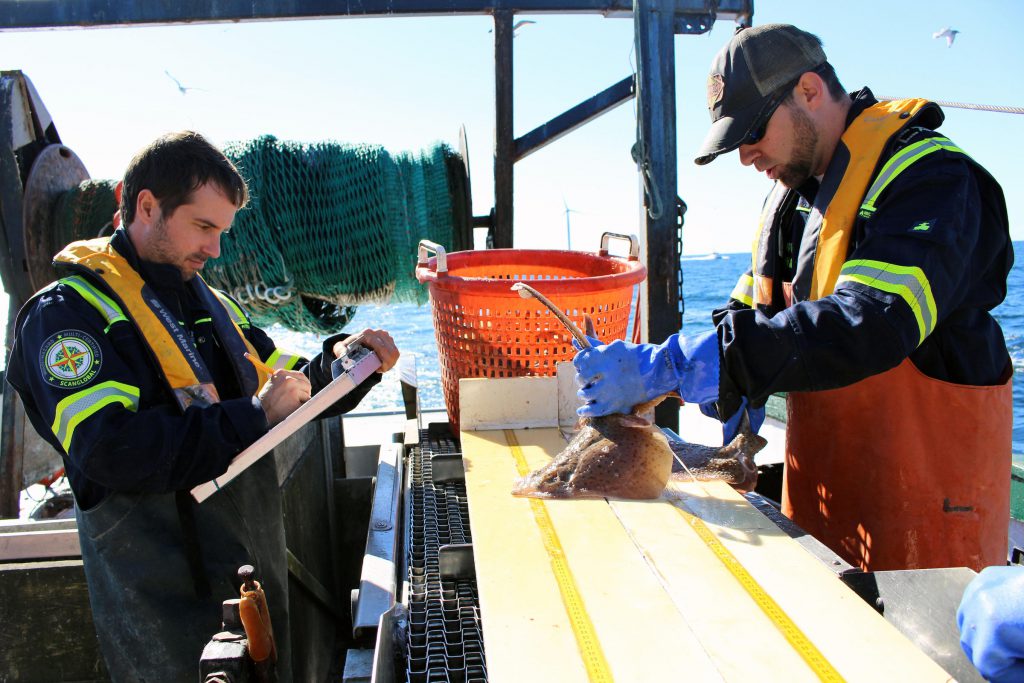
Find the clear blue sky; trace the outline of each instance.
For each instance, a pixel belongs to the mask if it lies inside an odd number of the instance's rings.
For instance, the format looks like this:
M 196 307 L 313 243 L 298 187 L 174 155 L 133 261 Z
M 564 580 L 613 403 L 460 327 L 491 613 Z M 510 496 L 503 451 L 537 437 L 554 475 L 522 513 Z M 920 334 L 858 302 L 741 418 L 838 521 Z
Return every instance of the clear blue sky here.
M 439 139 L 456 145 L 459 125 L 468 126 L 475 213 L 486 213 L 492 205 L 493 83 L 491 19 L 485 16 L 418 19 L 364 19 L 9 33 L 0 34 L 0 68 L 22 70 L 31 78 L 53 117 L 64 142 L 78 153 L 94 178 L 117 178 L 134 151 L 164 131 L 189 127 L 202 131 L 218 143 L 270 133 L 283 139 L 381 143 L 392 152 L 419 149 Z M 1024 21 L 1024 3 L 1015 1 L 937 2 L 755 0 L 754 23 L 791 22 L 818 34 L 848 90 L 868 84 L 879 94 L 1024 107 L 1024 48 L 1018 32 Z M 634 106 L 627 104 L 516 165 L 516 246 L 527 248 L 565 246 L 565 204 L 572 208 L 573 248 L 595 248 L 600 231 L 637 232 L 640 209 L 637 177 L 629 153 L 635 134 Z M 689 205 L 685 239 L 686 253 L 746 251 L 768 182 L 731 155 L 699 169 L 691 161 L 708 125 L 703 88 L 709 62 L 734 29 L 731 22 L 719 22 L 709 35 L 676 37 L 680 173 L 679 192 Z M 631 19 L 522 15 L 537 22 L 522 29 L 515 41 L 515 132 L 518 136 L 629 74 L 634 68 Z M 1024 203 L 1019 196 L 1024 152 L 1024 115 L 948 110 L 943 131 L 992 171 L 1007 192 L 1014 239 L 1024 239 Z M 931 34 L 948 25 L 961 31 L 951 49 Z M 165 71 L 198 90 L 181 95 Z

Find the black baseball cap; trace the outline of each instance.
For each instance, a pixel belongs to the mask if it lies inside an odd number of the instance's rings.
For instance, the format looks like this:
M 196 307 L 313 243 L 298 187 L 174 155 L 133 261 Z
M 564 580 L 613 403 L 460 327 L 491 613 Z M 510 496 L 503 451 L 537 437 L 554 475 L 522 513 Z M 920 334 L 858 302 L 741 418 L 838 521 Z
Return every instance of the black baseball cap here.
M 827 61 L 819 38 L 788 24 L 766 24 L 756 27 L 739 29 L 714 59 L 707 80 L 707 102 L 712 125 L 694 162 L 700 165 L 710 163 L 719 155 L 737 149 L 750 135 L 764 126 L 772 114 L 803 73 L 816 70 Z

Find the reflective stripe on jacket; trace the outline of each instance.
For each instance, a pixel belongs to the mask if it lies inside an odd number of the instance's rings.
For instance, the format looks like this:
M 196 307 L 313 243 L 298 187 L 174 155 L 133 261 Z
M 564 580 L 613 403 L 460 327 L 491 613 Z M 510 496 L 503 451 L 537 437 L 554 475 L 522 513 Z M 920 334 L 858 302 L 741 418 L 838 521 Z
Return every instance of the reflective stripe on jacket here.
M 819 299 L 834 291 L 841 269 L 850 250 L 854 222 L 861 213 L 874 211 L 874 202 L 897 175 L 926 154 L 906 154 L 904 150 L 897 154 L 875 175 L 879 160 L 894 136 L 900 131 L 914 124 L 924 108 L 927 114 L 935 105 L 920 99 L 881 102 L 870 107 L 849 126 L 842 139 L 852 154 L 839 182 L 839 187 L 820 220 L 812 262 L 803 265 L 792 284 L 797 301 Z M 767 309 L 778 303 L 773 298 L 775 279 L 775 241 L 780 238 L 775 222 L 798 201 L 797 193 L 777 181 L 762 211 L 752 253 L 755 304 Z M 942 148 L 960 150 L 954 147 L 923 141 L 910 147 L 923 146 L 930 151 Z
M 783 512 L 849 562 L 866 570 L 967 566 L 976 569 L 1005 560 L 1008 512 L 1012 398 L 1008 374 L 992 386 L 972 386 L 934 380 L 905 359 L 898 367 L 829 391 L 789 391 L 786 464 L 783 491 Z M 875 172 L 893 137 L 908 126 L 929 103 L 913 100 L 880 104 L 869 107 L 851 123 L 841 141 L 850 154 L 843 173 L 818 227 L 813 255 L 798 265 L 791 292 L 797 301 L 814 301 L 834 294 L 838 286 L 852 283 L 905 303 L 917 323 L 917 347 L 935 330 L 939 315 L 929 279 L 921 266 L 870 259 L 849 259 L 856 220 L 870 220 L 887 187 L 912 164 L 936 150 L 963 153 L 945 138 L 934 138 L 902 148 Z M 774 287 L 753 287 L 755 303 L 771 307 Z M 755 269 L 773 259 L 770 252 L 755 255 Z M 758 246 L 767 244 L 772 224 L 763 225 Z

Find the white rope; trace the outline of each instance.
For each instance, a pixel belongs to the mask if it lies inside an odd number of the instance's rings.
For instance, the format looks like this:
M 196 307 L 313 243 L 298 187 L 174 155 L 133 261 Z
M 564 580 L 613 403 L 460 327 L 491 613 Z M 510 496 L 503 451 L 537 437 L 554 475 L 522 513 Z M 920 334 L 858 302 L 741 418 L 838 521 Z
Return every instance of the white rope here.
M 937 100 L 929 100 L 941 106 L 955 108 L 996 112 L 1001 113 L 1024 114 L 1024 107 L 1014 107 L 954 102 Z M 877 99 L 881 101 L 889 101 L 899 99 L 908 99 L 884 96 L 878 96 Z

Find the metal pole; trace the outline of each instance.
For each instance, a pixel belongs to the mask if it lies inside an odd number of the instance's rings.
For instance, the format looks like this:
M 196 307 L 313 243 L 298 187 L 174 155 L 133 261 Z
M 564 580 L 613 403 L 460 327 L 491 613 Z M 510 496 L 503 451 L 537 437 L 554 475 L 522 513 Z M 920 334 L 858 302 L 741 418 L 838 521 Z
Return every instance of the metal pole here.
M 511 248 L 513 244 L 513 170 L 515 147 L 513 132 L 513 12 L 509 10 L 496 10 L 494 14 L 495 58 L 495 112 L 496 116 L 494 162 L 495 215 L 493 229 L 493 247 L 498 248 Z
M 570 215 L 570 210 L 566 203 L 565 207 L 566 221 L 567 245 L 567 250 L 571 250 L 571 238 Z
M 20 510 L 20 495 L 22 487 L 24 440 L 23 435 L 24 421 L 18 419 L 22 414 L 17 403 L 19 400 L 13 388 L 4 380 L 2 390 L 2 406 L 0 416 L 0 518 L 18 518 Z M 10 351 L 14 336 L 16 318 L 21 303 L 13 293 L 9 301 L 9 305 L 4 353 L 9 365 Z
M 678 274 L 681 265 L 675 247 L 677 236 L 677 178 L 674 44 L 674 0 L 637 0 L 634 7 L 638 72 L 637 79 L 639 112 L 637 145 L 634 151 L 644 186 L 643 245 L 648 275 L 647 286 L 641 289 L 642 331 L 644 341 L 659 343 L 680 329 Z M 671 401 L 665 401 L 656 411 L 657 424 L 671 429 L 678 430 L 678 407 Z

